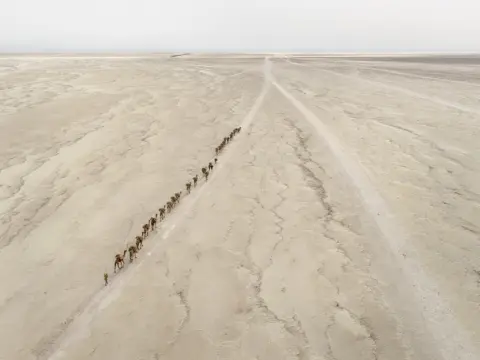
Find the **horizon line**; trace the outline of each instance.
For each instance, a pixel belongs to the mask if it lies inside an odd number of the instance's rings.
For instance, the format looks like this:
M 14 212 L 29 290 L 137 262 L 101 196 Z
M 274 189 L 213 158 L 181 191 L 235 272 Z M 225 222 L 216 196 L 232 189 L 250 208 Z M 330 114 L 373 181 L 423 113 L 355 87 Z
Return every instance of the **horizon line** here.
M 453 55 L 480 55 L 480 51 L 448 51 L 444 50 L 432 51 L 410 51 L 406 50 L 402 51 L 316 51 L 245 51 L 239 50 L 235 51 L 231 50 L 197 50 L 193 51 L 171 50 L 160 51 L 142 50 L 109 50 L 105 51 L 85 50 L 73 51 L 51 50 L 45 51 L 0 51 L 0 56 L 11 55 L 91 55 L 126 55 L 175 55 L 179 56 L 198 55 L 208 54 L 213 55 L 217 54 L 222 55 L 283 55 L 281 54 L 290 55 Z

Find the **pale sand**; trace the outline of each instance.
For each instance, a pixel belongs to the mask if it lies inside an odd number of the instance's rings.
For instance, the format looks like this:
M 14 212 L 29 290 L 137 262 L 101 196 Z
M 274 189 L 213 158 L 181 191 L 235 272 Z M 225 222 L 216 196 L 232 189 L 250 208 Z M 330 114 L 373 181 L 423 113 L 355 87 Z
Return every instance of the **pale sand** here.
M 90 57 L 0 58 L 0 359 L 326 359 L 331 360 L 480 359 L 480 67 L 470 61 L 378 61 L 365 59 L 300 58 L 277 54 L 268 58 L 258 55 L 211 57 L 202 55 L 101 58 Z M 146 242 L 137 259 L 114 276 L 112 258 L 140 233 L 141 225 L 177 190 L 213 157 L 215 147 L 227 133 L 240 124 L 244 130 L 227 148 L 207 184 L 203 180 Z M 110 285 L 103 287 L 103 271 L 110 272 Z

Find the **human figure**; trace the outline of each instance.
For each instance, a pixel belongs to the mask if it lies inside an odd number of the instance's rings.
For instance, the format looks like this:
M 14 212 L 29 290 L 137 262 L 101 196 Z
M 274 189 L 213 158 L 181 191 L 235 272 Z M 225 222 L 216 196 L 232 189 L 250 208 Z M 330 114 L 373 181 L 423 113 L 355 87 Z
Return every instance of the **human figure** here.
M 105 286 L 109 285 L 108 284 L 108 273 L 105 272 L 104 275 Z

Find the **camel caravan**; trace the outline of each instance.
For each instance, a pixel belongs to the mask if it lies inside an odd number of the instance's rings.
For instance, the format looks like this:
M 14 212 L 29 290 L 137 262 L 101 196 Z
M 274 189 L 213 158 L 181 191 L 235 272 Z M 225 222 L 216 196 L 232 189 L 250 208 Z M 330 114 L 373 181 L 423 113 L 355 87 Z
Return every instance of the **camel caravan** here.
M 125 258 L 127 251 L 129 254 L 129 260 L 131 264 L 137 256 L 137 253 L 142 249 L 143 243 L 149 235 L 156 230 L 157 224 L 165 220 L 167 215 L 173 211 L 176 206 L 181 202 L 182 191 L 177 192 L 161 207 L 158 210 L 141 228 L 141 235 L 136 236 L 134 244 L 129 244 L 122 254 L 116 254 L 114 262 L 114 273 L 123 268 L 125 263 Z M 220 155 L 228 144 L 233 140 L 234 136 L 241 132 L 241 126 L 233 130 L 228 136 L 224 138 L 219 146 L 215 148 L 215 152 L 216 156 Z M 217 156 L 205 166 L 201 168 L 201 173 L 207 182 L 209 175 L 213 170 L 218 161 Z M 198 181 L 198 175 L 195 175 L 191 180 L 185 184 L 185 187 L 187 194 L 191 194 L 192 188 L 196 188 Z M 108 284 L 108 274 L 104 273 L 105 286 Z

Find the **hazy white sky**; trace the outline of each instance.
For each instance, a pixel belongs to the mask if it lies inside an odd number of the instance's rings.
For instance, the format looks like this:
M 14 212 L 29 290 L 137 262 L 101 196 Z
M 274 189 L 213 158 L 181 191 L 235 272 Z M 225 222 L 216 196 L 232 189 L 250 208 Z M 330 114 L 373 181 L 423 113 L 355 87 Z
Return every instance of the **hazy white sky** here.
M 236 0 L 4 0 L 0 0 L 0 51 L 109 51 L 140 50 L 151 51 L 160 50 L 290 51 L 480 51 L 480 0 Z

